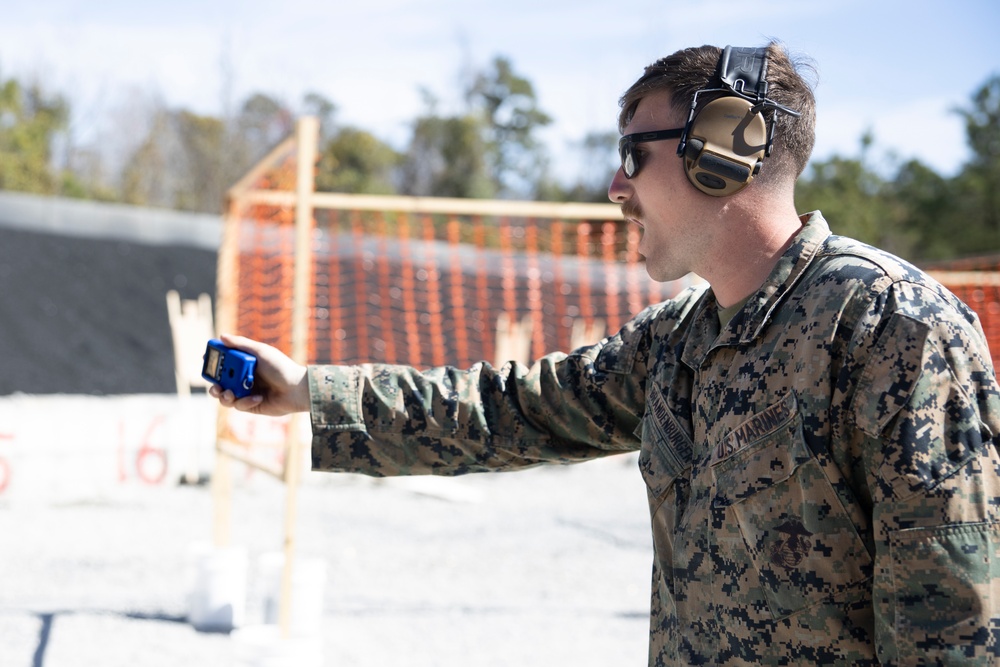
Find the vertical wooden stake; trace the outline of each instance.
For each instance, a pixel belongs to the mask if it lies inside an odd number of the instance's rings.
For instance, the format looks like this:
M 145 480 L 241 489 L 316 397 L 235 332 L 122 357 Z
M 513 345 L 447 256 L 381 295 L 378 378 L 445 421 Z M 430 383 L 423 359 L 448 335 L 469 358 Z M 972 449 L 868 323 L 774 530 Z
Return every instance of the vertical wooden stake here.
M 292 318 L 292 359 L 301 364 L 308 364 L 308 339 L 311 313 L 313 208 L 314 178 L 319 132 L 319 121 L 313 117 L 304 117 L 298 121 L 296 134 L 297 152 L 297 172 L 295 230 L 295 265 Z M 297 511 L 297 494 L 302 465 L 301 454 L 302 444 L 299 437 L 299 415 L 293 415 L 288 427 L 285 468 L 286 499 L 284 557 L 279 608 L 279 623 L 281 636 L 286 639 L 290 636 Z

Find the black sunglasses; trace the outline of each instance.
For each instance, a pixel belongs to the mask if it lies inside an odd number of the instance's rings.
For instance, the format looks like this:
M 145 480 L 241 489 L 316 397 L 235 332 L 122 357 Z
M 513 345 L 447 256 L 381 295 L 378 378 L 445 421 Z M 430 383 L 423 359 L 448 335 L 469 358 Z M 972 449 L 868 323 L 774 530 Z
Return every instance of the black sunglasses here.
M 680 138 L 684 132 L 685 128 L 677 128 L 658 131 L 634 133 L 622 136 L 619 140 L 619 152 L 623 172 L 627 179 L 631 179 L 638 173 L 640 166 L 638 156 L 635 152 L 636 145 L 648 142 L 671 139 Z

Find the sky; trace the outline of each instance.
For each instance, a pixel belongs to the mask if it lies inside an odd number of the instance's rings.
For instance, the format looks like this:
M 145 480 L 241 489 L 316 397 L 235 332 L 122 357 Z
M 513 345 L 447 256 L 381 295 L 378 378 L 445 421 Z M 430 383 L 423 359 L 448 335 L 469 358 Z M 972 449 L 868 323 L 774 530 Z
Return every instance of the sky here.
M 509 58 L 516 72 L 533 83 L 540 107 L 554 119 L 543 135 L 560 173 L 571 174 L 581 157 L 574 147 L 588 132 L 616 130 L 617 98 L 649 63 L 680 48 L 704 44 L 758 46 L 777 39 L 793 54 L 813 61 L 818 109 L 816 159 L 859 156 L 861 136 L 869 130 L 874 134 L 873 167 L 915 157 L 945 176 L 954 174 L 969 157 L 962 120 L 953 109 L 968 106 L 973 92 L 1000 70 L 1000 51 L 995 47 L 1000 20 L 1000 3 L 995 0 L 956 0 L 946 3 L 917 0 L 775 0 L 753 3 L 742 0 L 333 0 L 101 0 L 0 0 L 0 78 L 40 81 L 47 90 L 65 95 L 73 106 L 72 132 L 78 141 L 107 139 L 109 110 L 149 99 L 204 114 L 225 115 L 253 92 L 264 92 L 297 107 L 306 93 L 316 91 L 336 104 L 338 123 L 360 127 L 403 149 L 412 120 L 426 109 L 425 90 L 437 98 L 439 112 L 458 112 L 462 78 L 486 68 L 498 54 Z

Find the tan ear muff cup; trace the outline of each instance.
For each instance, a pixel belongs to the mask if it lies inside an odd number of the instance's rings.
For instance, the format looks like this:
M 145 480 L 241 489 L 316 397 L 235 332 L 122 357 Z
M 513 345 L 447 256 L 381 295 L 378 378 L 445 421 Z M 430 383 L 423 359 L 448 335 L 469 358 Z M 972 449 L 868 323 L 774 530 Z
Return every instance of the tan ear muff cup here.
M 699 111 L 690 128 L 684 152 L 684 164 L 687 175 L 692 184 L 701 191 L 711 196 L 724 196 L 734 194 L 749 184 L 759 171 L 765 153 L 767 141 L 767 130 L 765 121 L 761 113 L 753 111 L 753 104 L 741 98 L 728 96 L 711 101 Z

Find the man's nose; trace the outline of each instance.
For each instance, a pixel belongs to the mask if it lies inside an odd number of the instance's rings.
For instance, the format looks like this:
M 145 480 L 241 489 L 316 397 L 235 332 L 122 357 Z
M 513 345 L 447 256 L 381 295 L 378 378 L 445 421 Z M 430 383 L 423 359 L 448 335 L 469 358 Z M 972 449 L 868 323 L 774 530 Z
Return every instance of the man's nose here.
M 622 168 L 619 167 L 614 176 L 609 186 L 608 193 L 608 198 L 614 203 L 621 203 L 627 200 L 631 195 L 632 190 L 630 182 L 625 176 Z

